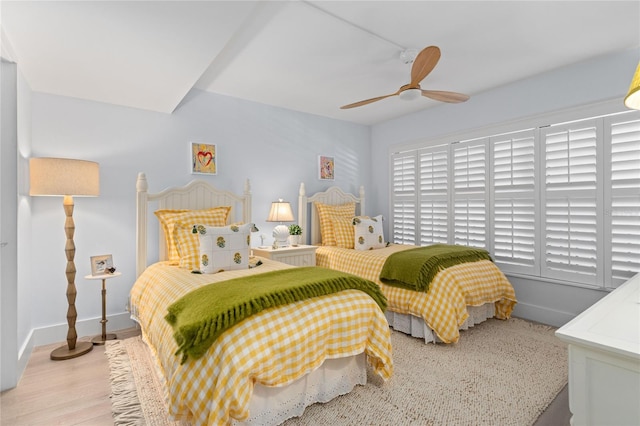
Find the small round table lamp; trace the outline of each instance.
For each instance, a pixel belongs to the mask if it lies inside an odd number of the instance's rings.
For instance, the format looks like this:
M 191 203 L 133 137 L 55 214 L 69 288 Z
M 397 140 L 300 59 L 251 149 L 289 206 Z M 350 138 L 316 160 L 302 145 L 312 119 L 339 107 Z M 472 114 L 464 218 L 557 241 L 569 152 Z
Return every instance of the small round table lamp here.
M 283 201 L 283 199 L 278 199 L 280 200 L 272 202 L 271 209 L 266 222 L 280 222 L 280 224 L 275 227 L 273 231 L 273 236 L 275 239 L 274 245 L 276 248 L 288 246 L 289 228 L 281 222 L 293 222 L 294 219 L 291 207 L 289 202 Z
M 73 238 L 75 230 L 75 225 L 73 221 L 73 211 L 74 207 L 73 196 L 99 196 L 99 163 L 89 161 L 59 158 L 31 158 L 29 163 L 30 173 L 30 188 L 29 195 L 34 196 L 63 196 L 63 205 L 66 216 L 64 229 L 67 238 L 65 248 L 67 263 L 66 269 L 67 285 L 66 295 L 68 303 L 67 318 L 68 327 L 67 338 L 67 344 L 52 351 L 50 356 L 51 360 L 63 360 L 78 357 L 92 350 L 93 346 L 92 342 L 77 342 L 77 333 L 75 327 L 77 315 L 75 304 L 76 294 L 75 278 L 76 270 L 74 262 L 75 248 Z

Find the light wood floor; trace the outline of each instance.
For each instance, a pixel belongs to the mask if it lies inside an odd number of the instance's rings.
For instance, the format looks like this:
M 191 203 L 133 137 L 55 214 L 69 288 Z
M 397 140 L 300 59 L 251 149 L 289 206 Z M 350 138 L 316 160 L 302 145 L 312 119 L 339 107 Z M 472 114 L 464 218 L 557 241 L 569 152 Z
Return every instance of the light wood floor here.
M 107 426 L 113 425 L 111 410 L 109 372 L 108 360 L 104 353 L 104 346 L 95 345 L 92 351 L 75 359 L 60 361 L 52 361 L 49 357 L 51 351 L 62 344 L 59 343 L 35 348 L 30 358 L 26 369 L 17 388 L 0 393 L 0 424 L 8 426 L 64 425 Z M 568 407 L 567 391 L 566 386 L 551 405 L 540 417 L 534 426 L 568 426 L 570 415 Z M 132 328 L 115 332 L 120 339 L 139 335 L 139 329 Z M 78 340 L 90 340 L 89 336 Z
M 92 351 L 77 358 L 60 361 L 50 361 L 50 352 L 63 344 L 58 343 L 35 348 L 29 360 L 25 371 L 17 387 L 0 394 L 0 425 L 20 425 L 83 425 L 92 426 L 113 425 L 111 410 L 109 372 L 108 360 L 104 352 L 104 345 L 94 345 Z M 139 334 L 139 329 L 132 328 L 115 332 L 119 338 L 126 338 Z M 91 340 L 90 336 L 79 340 Z

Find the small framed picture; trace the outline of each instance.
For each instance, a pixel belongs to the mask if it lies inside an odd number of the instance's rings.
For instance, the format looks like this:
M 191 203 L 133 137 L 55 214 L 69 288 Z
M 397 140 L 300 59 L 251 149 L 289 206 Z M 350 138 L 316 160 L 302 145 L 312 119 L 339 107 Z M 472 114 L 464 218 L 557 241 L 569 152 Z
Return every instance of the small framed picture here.
M 194 142 L 190 143 L 191 173 L 194 174 L 200 174 L 217 175 L 217 168 L 218 156 L 216 144 L 209 144 Z
M 106 273 L 113 268 L 113 264 L 112 255 L 107 255 L 91 256 L 91 272 L 93 276 L 106 274 Z
M 335 166 L 334 157 L 321 155 L 318 158 L 318 175 L 320 180 L 334 180 Z

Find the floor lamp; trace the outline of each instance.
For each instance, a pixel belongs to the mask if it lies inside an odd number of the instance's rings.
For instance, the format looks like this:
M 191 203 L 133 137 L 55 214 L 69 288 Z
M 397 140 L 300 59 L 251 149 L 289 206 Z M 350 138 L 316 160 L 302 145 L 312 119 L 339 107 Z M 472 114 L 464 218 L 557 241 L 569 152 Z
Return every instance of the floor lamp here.
M 63 205 L 66 217 L 65 226 L 66 241 L 65 250 L 67 261 L 66 271 L 67 283 L 66 297 L 68 302 L 67 319 L 68 326 L 67 339 L 67 344 L 52 351 L 50 356 L 51 360 L 64 360 L 74 358 L 87 353 L 93 349 L 92 341 L 82 342 L 77 342 L 77 335 L 75 327 L 77 312 L 75 307 L 76 291 L 75 280 L 76 270 L 74 262 L 75 252 L 75 247 L 73 239 L 75 228 L 73 217 L 73 211 L 74 207 L 73 196 L 99 196 L 99 164 L 94 162 L 81 160 L 55 158 L 31 158 L 29 163 L 30 173 L 30 196 L 63 196 Z

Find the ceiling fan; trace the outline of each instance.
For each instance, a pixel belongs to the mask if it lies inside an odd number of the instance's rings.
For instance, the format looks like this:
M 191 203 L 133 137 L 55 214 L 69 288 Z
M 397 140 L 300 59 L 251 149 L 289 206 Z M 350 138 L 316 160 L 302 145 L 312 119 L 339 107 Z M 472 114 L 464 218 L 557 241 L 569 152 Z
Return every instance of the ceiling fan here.
M 428 46 L 418 53 L 413 63 L 411 71 L 411 82 L 402 86 L 394 93 L 365 100 L 346 105 L 339 107 L 342 109 L 348 109 L 365 105 L 390 97 L 398 95 L 401 99 L 410 100 L 415 99 L 422 96 L 439 101 L 451 103 L 458 103 L 468 101 L 469 95 L 446 91 L 422 90 L 419 83 L 434 69 L 439 60 L 441 55 L 440 50 L 437 46 Z

